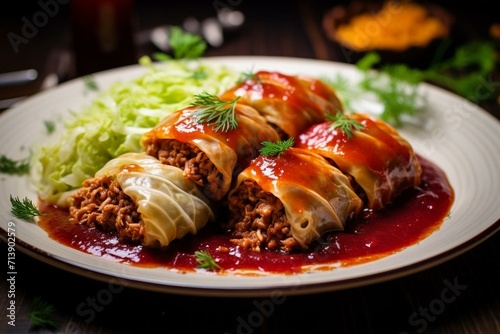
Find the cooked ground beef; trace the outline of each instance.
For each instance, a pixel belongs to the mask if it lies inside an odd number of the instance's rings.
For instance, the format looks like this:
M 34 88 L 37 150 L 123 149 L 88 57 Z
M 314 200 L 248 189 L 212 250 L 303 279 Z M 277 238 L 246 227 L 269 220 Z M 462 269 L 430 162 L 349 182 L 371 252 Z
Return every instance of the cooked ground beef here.
M 160 145 L 149 145 L 146 150 L 148 154 L 159 159 L 162 163 L 178 167 L 184 170 L 184 175 L 200 186 L 204 187 L 206 192 L 213 198 L 220 199 L 223 195 L 221 191 L 222 175 L 209 159 L 204 152 L 200 150 L 197 146 L 188 144 L 175 140 L 163 140 Z
M 233 237 L 232 242 L 242 247 L 251 249 L 255 251 L 259 251 L 264 248 L 280 250 L 287 252 L 299 247 L 298 242 L 292 236 L 289 222 L 287 220 L 282 202 L 271 193 L 263 191 L 257 183 L 252 180 L 246 180 L 241 184 L 237 190 L 228 200 L 229 208 L 231 215 L 226 227 L 232 232 Z
M 143 238 L 143 224 L 141 216 L 137 210 L 137 206 L 130 197 L 125 194 L 117 183 L 110 177 L 102 177 L 98 178 L 92 178 L 85 181 L 82 188 L 77 191 L 73 196 L 73 204 L 70 208 L 70 222 L 78 224 L 84 224 L 101 228 L 106 231 L 117 231 L 122 238 L 136 242 L 140 242 Z

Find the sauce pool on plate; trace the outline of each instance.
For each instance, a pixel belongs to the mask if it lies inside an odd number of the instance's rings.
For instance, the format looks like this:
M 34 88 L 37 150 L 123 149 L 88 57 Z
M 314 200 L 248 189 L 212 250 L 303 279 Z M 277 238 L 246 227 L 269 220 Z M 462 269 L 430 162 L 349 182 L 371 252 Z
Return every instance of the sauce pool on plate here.
M 230 242 L 230 235 L 223 232 L 214 224 L 207 225 L 195 235 L 189 235 L 180 240 L 175 240 L 165 249 L 153 249 L 121 240 L 116 233 L 103 231 L 82 225 L 70 224 L 68 211 L 43 202 L 39 203 L 40 211 L 45 215 L 40 217 L 39 225 L 46 231 L 51 238 L 66 246 L 97 256 L 132 265 L 151 268 L 158 267 L 181 271 L 195 271 L 198 265 L 194 252 L 207 249 L 223 271 L 244 271 L 285 274 L 300 273 L 312 267 L 330 269 L 334 266 L 347 266 L 375 260 L 395 253 L 419 242 L 440 228 L 448 215 L 454 199 L 454 192 L 444 172 L 437 166 L 426 159 L 419 157 L 422 168 L 422 181 L 419 187 L 409 189 L 400 195 L 394 203 L 381 210 L 366 210 L 358 217 L 348 222 L 344 232 L 333 231 L 326 233 L 309 246 L 308 250 L 288 254 L 281 252 L 264 250 L 257 252 L 240 248 Z

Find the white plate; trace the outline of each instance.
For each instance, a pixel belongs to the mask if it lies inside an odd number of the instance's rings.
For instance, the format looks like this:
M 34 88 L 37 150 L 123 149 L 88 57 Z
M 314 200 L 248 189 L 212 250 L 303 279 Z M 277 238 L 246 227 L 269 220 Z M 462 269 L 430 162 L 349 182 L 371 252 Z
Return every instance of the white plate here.
M 500 122 L 477 106 L 444 90 L 424 84 L 421 91 L 429 97 L 429 104 L 422 113 L 422 123 L 418 125 L 406 125 L 398 130 L 410 141 L 418 153 L 434 162 L 445 171 L 455 191 L 455 197 L 450 219 L 446 220 L 440 229 L 421 242 L 393 255 L 368 263 L 327 271 L 293 275 L 272 275 L 260 277 L 227 275 L 219 275 L 212 273 L 178 273 L 170 270 L 141 268 L 117 263 L 66 247 L 49 238 L 44 230 L 35 224 L 22 221 L 11 216 L 9 195 L 36 200 L 36 194 L 29 184 L 27 177 L 0 175 L 0 227 L 5 231 L 9 222 L 14 222 L 17 249 L 51 265 L 88 277 L 108 282 L 113 277 L 124 285 L 144 289 L 172 293 L 209 296 L 264 296 L 276 290 L 287 295 L 329 291 L 370 284 L 414 273 L 446 261 L 472 248 L 499 230 L 500 200 L 498 193 L 500 186 Z M 91 99 L 93 95 L 84 94 L 84 80 L 76 79 L 28 99 L 0 116 L 0 132 L 1 154 L 17 159 L 26 157 L 30 147 L 47 139 L 44 121 L 64 116 L 71 110 L 77 110 Z M 300 73 L 317 76 L 341 74 L 353 79 L 360 78 L 354 66 L 324 61 L 289 58 L 267 57 L 221 57 L 204 59 L 209 62 L 228 65 L 242 71 L 264 69 L 293 74 Z M 128 81 L 143 73 L 144 69 L 138 65 L 97 73 L 94 78 L 102 89 L 118 80 Z M 6 233 L 2 232 L 1 238 L 6 241 Z

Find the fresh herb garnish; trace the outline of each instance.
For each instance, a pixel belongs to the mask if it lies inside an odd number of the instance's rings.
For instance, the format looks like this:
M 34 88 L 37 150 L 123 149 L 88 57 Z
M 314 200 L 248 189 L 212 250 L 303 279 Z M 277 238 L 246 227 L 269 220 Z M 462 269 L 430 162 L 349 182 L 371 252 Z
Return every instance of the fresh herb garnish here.
M 163 52 L 154 52 L 152 55 L 153 58 L 158 61 L 166 61 L 172 59 L 172 57 L 167 54 Z
M 237 83 L 243 83 L 249 80 L 258 81 L 259 81 L 259 78 L 251 68 L 250 70 L 242 72 L 240 75 L 239 80 L 238 78 Z
M 37 216 L 41 216 L 43 215 L 36 207 L 31 200 L 26 197 L 22 200 L 17 197 L 14 197 L 10 196 L 11 208 L 11 214 L 20 219 L 28 221 L 34 222 L 34 218 Z
M 349 118 L 347 115 L 340 113 L 335 114 L 327 114 L 327 120 L 332 121 L 331 128 L 335 129 L 339 129 L 346 134 L 349 139 L 352 138 L 353 131 L 357 130 L 361 130 L 365 128 L 365 126 L 357 121 Z
M 204 53 L 207 47 L 206 43 L 200 36 L 183 31 L 181 28 L 173 26 L 170 30 L 170 45 L 173 51 L 173 55 L 175 59 L 195 59 L 201 57 Z
M 448 59 L 436 62 L 428 69 L 424 71 L 424 80 L 440 85 L 451 90 L 465 98 L 475 103 L 491 100 L 497 96 L 499 84 L 491 82 L 490 77 L 495 67 L 498 60 L 498 56 L 492 41 L 474 41 L 458 47 L 453 55 Z
M 262 147 L 260 150 L 261 155 L 268 156 L 279 156 L 282 152 L 291 147 L 294 145 L 294 139 L 295 138 L 291 137 L 287 139 L 274 142 L 266 141 L 262 142 Z
M 195 251 L 194 255 L 195 255 L 198 266 L 196 267 L 210 270 L 221 269 L 221 268 L 215 261 L 212 257 L 209 251 L 204 250 L 202 251 Z
M 196 108 L 193 114 L 196 122 L 201 123 L 211 123 L 215 126 L 213 130 L 225 132 L 236 129 L 238 125 L 236 120 L 235 113 L 236 104 L 240 96 L 237 97 L 231 101 L 223 101 L 218 97 L 205 91 L 194 96 L 194 101 L 190 104 Z
M 27 174 L 29 171 L 29 162 L 30 158 L 29 157 L 21 160 L 14 160 L 4 155 L 0 155 L 0 172 L 3 173 L 14 175 L 18 175 Z
M 50 120 L 45 120 L 44 123 L 45 126 L 48 134 L 50 134 L 54 132 L 55 130 L 55 122 Z
M 99 90 L 98 84 L 97 83 L 92 75 L 87 75 L 83 77 L 84 84 L 87 89 L 90 90 L 95 91 Z
M 493 43 L 489 41 L 475 41 L 459 46 L 452 56 L 447 59 L 439 59 L 444 52 L 437 52 L 435 59 L 431 65 L 425 69 L 412 68 L 404 64 L 386 64 L 380 65 L 381 59 L 377 52 L 369 52 L 356 63 L 356 67 L 362 71 L 364 75 L 360 83 L 361 88 L 366 92 L 374 93 L 385 106 L 380 118 L 395 125 L 399 125 L 404 114 L 412 115 L 418 111 L 418 101 L 421 97 L 417 90 L 420 83 L 429 82 L 450 90 L 472 102 L 477 103 L 491 100 L 497 96 L 500 85 L 491 82 L 491 75 L 498 60 Z M 378 71 L 371 71 L 376 67 Z
M 402 64 L 393 64 L 384 66 L 380 71 L 374 71 L 370 70 L 380 61 L 380 56 L 374 52 L 370 52 L 363 57 L 356 65 L 358 69 L 362 70 L 364 75 L 359 84 L 361 88 L 376 95 L 383 104 L 383 111 L 380 115 L 381 119 L 398 126 L 401 123 L 403 115 L 414 115 L 418 110 L 418 100 L 420 96 L 418 92 L 418 85 L 423 79 L 423 75 L 418 70 L 412 69 Z
M 53 314 L 55 310 L 54 306 L 43 300 L 38 295 L 33 301 L 33 303 L 27 315 L 33 326 L 41 328 L 50 328 L 55 329 L 59 327 L 59 322 L 53 318 Z

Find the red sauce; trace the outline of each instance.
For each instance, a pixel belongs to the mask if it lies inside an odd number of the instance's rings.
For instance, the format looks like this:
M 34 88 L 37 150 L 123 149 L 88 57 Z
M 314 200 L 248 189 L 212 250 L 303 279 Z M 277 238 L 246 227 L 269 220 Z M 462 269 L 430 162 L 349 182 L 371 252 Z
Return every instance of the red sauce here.
M 453 190 L 442 170 L 429 161 L 420 158 L 423 170 L 421 186 L 405 192 L 389 207 L 376 211 L 367 210 L 358 218 L 349 222 L 345 231 L 326 233 L 306 251 L 292 254 L 269 251 L 254 252 L 234 246 L 229 240 L 229 236 L 221 232 L 214 226 L 207 226 L 196 235 L 172 242 L 167 249 L 161 250 L 147 248 L 120 240 L 115 233 L 107 233 L 94 228 L 70 224 L 67 211 L 45 203 L 40 203 L 40 210 L 47 215 L 41 217 L 40 226 L 45 229 L 50 237 L 65 245 L 90 254 L 133 265 L 145 267 L 163 267 L 187 271 L 195 270 L 197 263 L 193 252 L 199 250 L 208 250 L 219 265 L 225 270 L 246 269 L 289 274 L 303 271 L 303 266 L 314 265 L 325 265 L 337 263 L 346 266 L 370 261 L 390 255 L 417 243 L 439 229 L 448 214 L 454 199 Z
M 257 71 L 254 79 L 244 81 L 220 95 L 222 100 L 231 100 L 238 96 L 240 102 L 254 107 L 264 115 L 270 123 L 274 124 L 283 130 L 290 136 L 295 137 L 311 125 L 324 120 L 326 113 L 333 113 L 342 108 L 335 91 L 325 84 L 312 78 L 286 75 L 279 72 Z
M 352 137 L 348 137 L 346 133 L 342 130 L 332 129 L 332 122 L 329 121 L 315 124 L 299 136 L 297 146 L 309 149 L 333 160 L 344 170 L 351 166 L 366 166 L 373 172 L 382 177 L 387 171 L 388 165 L 397 160 L 396 166 L 400 166 L 404 170 L 408 170 L 413 163 L 411 153 L 412 149 L 408 142 L 400 137 L 397 133 L 388 129 L 386 124 L 382 122 L 360 114 L 352 114 L 350 118 L 360 123 L 365 128 L 359 131 L 354 131 Z

